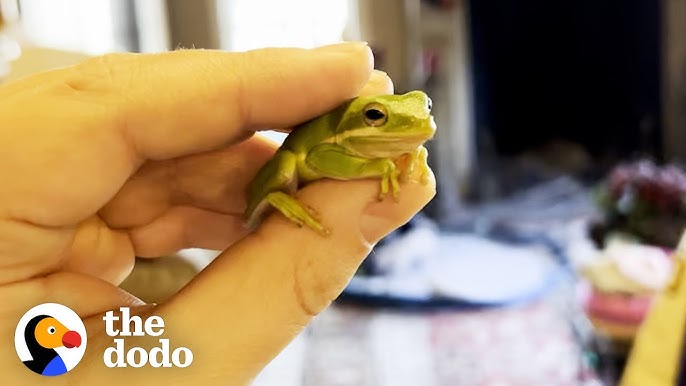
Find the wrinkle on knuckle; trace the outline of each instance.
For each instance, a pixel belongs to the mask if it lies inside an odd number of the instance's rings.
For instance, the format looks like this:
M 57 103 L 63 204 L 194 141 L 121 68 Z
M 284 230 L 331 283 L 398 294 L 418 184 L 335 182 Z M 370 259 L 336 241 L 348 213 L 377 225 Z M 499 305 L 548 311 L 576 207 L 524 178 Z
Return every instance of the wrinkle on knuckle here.
M 315 286 L 312 285 L 312 281 L 304 271 L 309 269 L 309 267 L 303 267 L 303 264 L 293 264 L 294 272 L 293 276 L 294 278 L 294 293 L 297 304 L 302 312 L 308 317 L 314 317 L 332 300 L 319 294 L 314 291 Z
M 250 55 L 246 53 L 241 55 L 237 55 L 231 64 L 231 68 L 227 68 L 228 74 L 228 87 L 233 88 L 232 93 L 232 100 L 226 102 L 234 107 L 232 110 L 235 115 L 234 121 L 241 125 L 245 125 L 252 122 L 253 116 L 250 93 L 249 94 L 250 84 L 247 82 L 245 70 L 250 68 Z
M 20 299 L 21 301 L 13 303 L 11 302 L 4 302 L 0 307 L 0 318 L 4 317 L 3 313 L 13 314 L 18 311 L 22 313 L 30 308 L 29 304 L 40 304 L 45 302 L 50 296 L 52 292 L 49 276 L 46 276 L 4 284 L 0 288 L 0 294 L 4 298 Z
M 357 237 L 347 238 L 343 248 L 333 248 L 326 254 L 322 253 L 315 255 L 308 254 L 297 259 L 293 264 L 294 294 L 297 302 L 303 313 L 309 317 L 314 317 L 331 304 L 341 293 L 363 260 L 369 253 L 372 246 L 361 235 Z
M 296 81 L 300 78 L 298 74 L 304 70 L 298 65 L 297 57 L 293 53 L 295 49 L 273 48 L 265 48 L 241 53 L 233 63 L 232 73 L 236 86 L 236 92 L 235 96 L 241 124 L 256 125 L 264 124 L 260 120 L 265 107 L 263 99 L 273 97 L 272 93 L 276 92 L 279 88 L 292 85 L 298 88 L 298 92 L 302 94 L 309 94 L 310 88 L 320 88 L 322 84 L 313 84 L 309 82 Z M 308 103 L 307 98 L 289 98 L 279 100 L 277 104 L 290 105 L 297 111 L 298 104 Z M 255 83 L 261 86 L 255 88 Z
M 138 55 L 129 53 L 112 53 L 90 58 L 73 67 L 71 73 L 66 78 L 64 82 L 65 86 L 74 91 L 79 92 L 95 92 L 123 94 L 134 82 L 134 80 L 139 73 L 142 65 L 136 59 Z
M 248 125 L 253 117 L 253 111 L 251 91 L 259 80 L 253 78 L 265 70 L 251 59 L 251 52 L 209 54 L 200 50 L 188 50 L 176 58 L 176 69 L 181 74 L 186 74 L 187 81 L 192 82 L 192 86 L 183 92 L 184 99 L 193 99 L 200 100 L 216 114 L 227 118 L 237 126 Z
M 132 123 L 132 113 L 120 106 L 113 108 L 112 117 L 112 122 L 113 122 L 127 151 L 129 159 L 133 160 L 134 168 L 137 169 L 143 165 L 145 159 L 143 150 L 141 149 L 135 133 L 135 127 Z

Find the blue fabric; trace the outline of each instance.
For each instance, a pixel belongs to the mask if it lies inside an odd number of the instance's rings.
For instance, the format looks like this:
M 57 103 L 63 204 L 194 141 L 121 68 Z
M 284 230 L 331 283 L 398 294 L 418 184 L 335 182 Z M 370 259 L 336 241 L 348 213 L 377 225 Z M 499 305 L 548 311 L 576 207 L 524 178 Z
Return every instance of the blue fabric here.
M 65 364 L 59 355 L 49 362 L 45 369 L 43 371 L 42 375 L 49 376 L 54 376 L 63 374 L 67 372 L 67 369 Z

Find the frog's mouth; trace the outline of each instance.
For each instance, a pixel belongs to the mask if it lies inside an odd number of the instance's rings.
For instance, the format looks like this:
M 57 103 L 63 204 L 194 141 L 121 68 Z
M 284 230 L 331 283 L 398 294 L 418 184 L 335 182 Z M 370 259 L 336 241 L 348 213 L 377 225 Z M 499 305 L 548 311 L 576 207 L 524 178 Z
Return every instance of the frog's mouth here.
M 388 143 L 386 144 L 399 143 L 405 143 L 414 148 L 429 140 L 433 139 L 436 130 L 427 130 L 423 131 L 410 133 L 380 133 L 364 137 L 365 140 L 377 144 Z
M 424 143 L 432 139 L 436 131 L 436 125 L 433 116 L 429 115 L 422 119 L 421 125 L 412 125 L 411 130 L 407 127 L 403 127 L 397 130 L 391 130 L 383 131 L 373 127 L 366 127 L 347 131 L 337 134 L 333 140 L 336 143 L 346 148 L 352 153 L 366 157 L 393 157 L 414 151 Z
M 428 132 L 422 133 L 400 134 L 398 133 L 378 134 L 361 137 L 349 137 L 342 145 L 361 156 L 373 158 L 377 158 L 396 157 L 413 151 L 427 141 L 433 138 L 434 131 Z

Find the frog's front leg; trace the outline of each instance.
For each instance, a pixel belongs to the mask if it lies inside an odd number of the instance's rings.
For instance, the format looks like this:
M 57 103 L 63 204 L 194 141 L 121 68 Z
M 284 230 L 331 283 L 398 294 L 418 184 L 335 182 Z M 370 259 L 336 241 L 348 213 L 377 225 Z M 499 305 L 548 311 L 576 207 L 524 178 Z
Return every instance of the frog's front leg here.
M 420 146 L 417 150 L 417 156 L 415 160 L 415 164 L 421 169 L 420 177 L 420 181 L 423 185 L 427 185 L 429 181 L 430 170 L 428 164 L 428 150 L 424 146 Z
M 342 180 L 360 179 L 364 178 L 381 177 L 380 187 L 379 200 L 383 200 L 390 191 L 397 201 L 400 189 L 398 179 L 400 173 L 395 164 L 391 159 L 385 158 L 369 159 L 349 154 L 343 147 L 333 144 L 322 144 L 311 149 L 306 158 L 306 165 L 324 177 Z
M 407 181 L 417 166 L 420 170 L 420 182 L 424 185 L 428 183 L 429 170 L 427 162 L 428 156 L 428 151 L 424 146 L 420 146 L 414 151 L 403 155 L 395 160 L 396 167 L 400 170 L 399 180 L 403 182 Z

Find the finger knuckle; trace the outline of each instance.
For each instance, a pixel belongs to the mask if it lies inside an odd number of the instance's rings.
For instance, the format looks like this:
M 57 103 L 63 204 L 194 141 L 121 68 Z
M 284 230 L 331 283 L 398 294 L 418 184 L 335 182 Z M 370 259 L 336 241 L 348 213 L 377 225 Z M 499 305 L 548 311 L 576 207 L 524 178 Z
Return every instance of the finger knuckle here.
M 70 74 L 65 81 L 66 86 L 75 91 L 80 92 L 109 92 L 126 90 L 131 85 L 132 81 L 140 66 L 137 59 L 138 55 L 130 53 L 112 53 L 90 58 L 79 64 L 73 67 Z
M 304 256 L 296 261 L 294 268 L 294 292 L 298 305 L 305 315 L 312 317 L 318 314 L 335 300 L 341 293 L 361 262 L 370 252 L 371 246 L 360 236 L 358 240 L 350 240 L 345 244 L 345 248 L 331 250 L 326 253 Z

